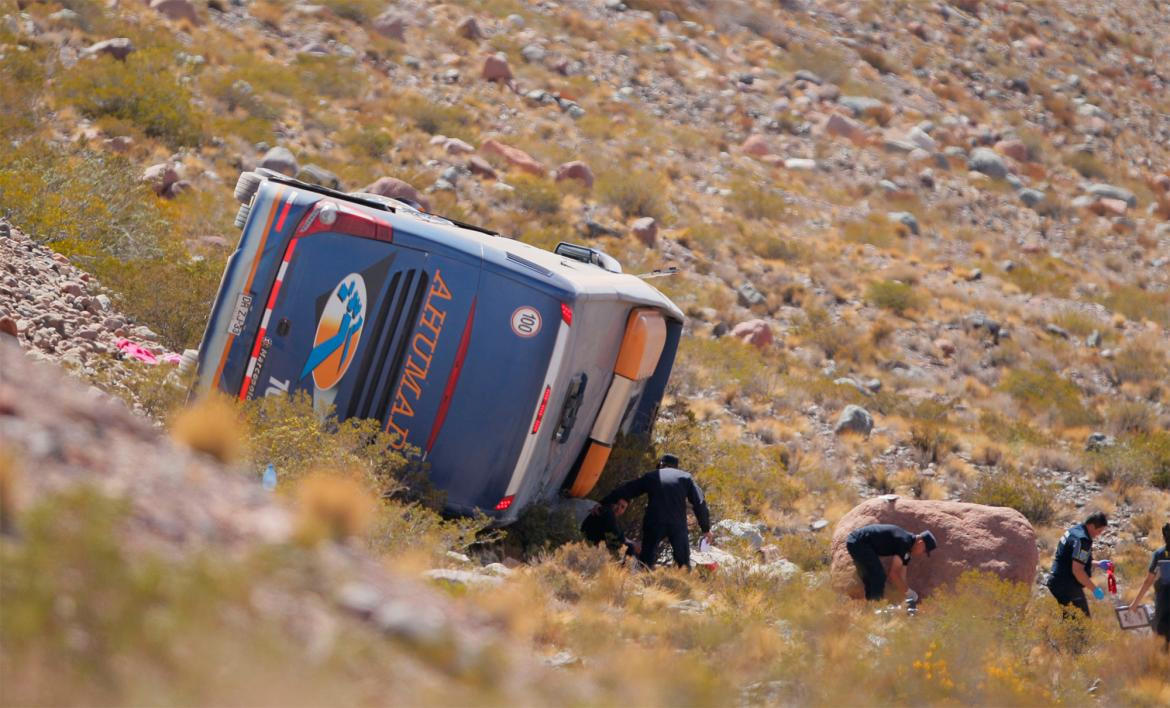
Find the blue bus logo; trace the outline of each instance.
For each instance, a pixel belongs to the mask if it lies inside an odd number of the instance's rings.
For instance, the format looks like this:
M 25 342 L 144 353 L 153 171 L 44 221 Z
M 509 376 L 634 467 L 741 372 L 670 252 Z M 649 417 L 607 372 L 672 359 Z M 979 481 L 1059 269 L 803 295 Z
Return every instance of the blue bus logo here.
M 330 389 L 337 385 L 351 364 L 359 344 L 365 318 L 366 290 L 364 279 L 356 273 L 351 273 L 342 279 L 330 294 L 317 326 L 313 347 L 301 373 L 302 379 L 311 372 L 316 389 L 323 390 Z

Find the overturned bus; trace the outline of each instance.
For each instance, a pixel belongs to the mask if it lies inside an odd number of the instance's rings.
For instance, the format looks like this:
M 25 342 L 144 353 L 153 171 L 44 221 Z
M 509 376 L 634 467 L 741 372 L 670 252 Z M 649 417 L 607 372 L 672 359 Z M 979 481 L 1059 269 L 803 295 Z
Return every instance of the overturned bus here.
M 426 462 L 432 482 L 445 493 L 450 513 L 485 513 L 501 525 L 513 521 L 526 505 L 561 494 L 588 495 L 602 472 L 617 434 L 650 431 L 670 373 L 683 325 L 683 314 L 667 297 L 598 250 L 562 242 L 553 253 L 478 228 L 426 213 L 404 202 L 368 194 L 348 194 L 302 183 L 266 170 L 242 173 L 236 188 L 242 237 L 226 268 L 199 351 L 197 387 L 203 391 L 217 389 L 241 400 L 306 391 L 319 411 L 332 410 L 338 418 L 377 418 L 399 448 Z

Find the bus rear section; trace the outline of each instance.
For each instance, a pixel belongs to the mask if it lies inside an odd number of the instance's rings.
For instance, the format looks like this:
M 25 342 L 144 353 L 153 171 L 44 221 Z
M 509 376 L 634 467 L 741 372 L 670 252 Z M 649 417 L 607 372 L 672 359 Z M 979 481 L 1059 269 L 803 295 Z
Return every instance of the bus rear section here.
M 504 513 L 522 455 L 531 455 L 530 437 L 551 392 L 548 367 L 557 347 L 566 347 L 563 304 L 569 294 L 554 279 L 535 286 L 526 277 L 497 277 L 483 289 L 482 235 L 467 233 L 439 218 L 408 209 L 392 212 L 266 179 L 257 190 L 239 247 L 230 259 L 200 350 L 199 385 L 205 390 L 214 387 L 243 401 L 267 395 L 308 394 L 319 411 L 332 410 L 338 418 L 377 418 L 398 448 L 426 464 L 433 483 L 446 493 L 450 511 Z

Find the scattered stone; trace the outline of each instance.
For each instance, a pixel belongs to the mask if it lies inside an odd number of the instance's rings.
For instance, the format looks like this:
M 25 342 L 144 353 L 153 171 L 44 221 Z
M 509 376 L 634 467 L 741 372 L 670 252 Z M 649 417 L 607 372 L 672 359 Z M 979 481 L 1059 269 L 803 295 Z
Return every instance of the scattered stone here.
M 872 118 L 883 124 L 888 121 L 891 116 L 891 110 L 886 104 L 875 98 L 863 96 L 841 96 L 838 100 L 838 104 L 850 110 L 855 118 Z
M 911 212 L 889 212 L 886 217 L 895 224 L 899 224 L 907 229 L 912 235 L 916 236 L 920 235 L 920 228 L 918 220 Z
M 727 519 L 720 521 L 713 526 L 717 540 L 719 535 L 728 535 L 734 538 L 743 539 L 749 542 L 753 550 L 758 550 L 763 546 L 762 524 Z
M 542 164 L 520 149 L 506 145 L 494 139 L 489 139 L 481 145 L 480 152 L 491 155 L 496 155 L 504 159 L 510 166 L 538 176 L 544 176 L 546 170 Z
M 834 428 L 834 434 L 853 432 L 868 436 L 873 429 L 874 423 L 872 415 L 865 409 L 859 406 L 850 404 L 842 411 Z
M 381 177 L 360 191 L 364 193 L 374 194 L 393 199 L 404 201 L 410 204 L 418 205 L 423 211 L 430 211 L 430 203 L 415 187 L 400 179 L 392 177 Z
M 120 37 L 103 40 L 92 45 L 81 53 L 85 56 L 97 56 L 103 54 L 108 55 L 119 61 L 124 61 L 129 54 L 135 51 L 135 47 L 129 38 Z
M 462 140 L 455 138 L 448 138 L 443 142 L 444 150 L 449 154 L 455 155 L 464 154 L 470 154 L 475 152 L 475 147 Z
M 973 569 L 993 573 L 1001 578 L 1030 586 L 1034 582 L 1039 556 L 1035 531 L 1022 513 L 1010 508 L 946 501 L 910 500 L 890 494 L 864 502 L 846 514 L 837 525 L 831 544 L 831 575 L 834 588 L 856 598 L 863 595 L 862 587 L 853 562 L 846 549 L 846 538 L 851 531 L 872 523 L 895 524 L 913 533 L 930 530 L 938 541 L 938 547 L 931 555 L 915 559 L 907 568 L 907 583 L 924 598 L 941 588 L 953 586 L 962 574 Z
M 194 25 L 200 24 L 194 5 L 188 0 L 151 0 L 150 5 L 151 9 L 174 21 L 186 21 Z
M 979 147 L 972 152 L 967 165 L 971 171 L 982 173 L 994 179 L 1005 179 L 1008 173 L 1006 164 L 1001 156 L 989 148 Z
M 1096 183 L 1088 186 L 1085 191 L 1101 200 L 1113 200 L 1120 201 L 1130 208 L 1137 208 L 1137 200 L 1134 194 L 1126 189 L 1112 185 L 1101 183 Z
M 829 135 L 843 137 L 857 145 L 862 146 L 868 143 L 868 136 L 864 127 L 855 121 L 840 114 L 833 112 L 827 119 L 824 125 L 825 132 Z
M 652 247 L 656 244 L 658 233 L 658 228 L 657 223 L 653 217 L 642 217 L 635 220 L 631 226 L 631 234 L 647 247 Z
M 382 36 L 398 41 L 405 41 L 405 32 L 407 23 L 407 19 L 396 11 L 388 10 L 375 17 L 373 21 L 373 28 Z
M 1098 330 L 1094 330 L 1091 334 L 1087 336 L 1085 342 L 1087 346 L 1094 349 L 1099 348 L 1102 342 L 1102 333 Z
M 478 40 L 483 38 L 483 34 L 474 16 L 466 16 L 459 24 L 456 29 L 457 35 L 465 39 L 472 40 Z
M 763 349 L 771 345 L 774 341 L 774 334 L 769 324 L 763 320 L 757 319 L 737 324 L 731 331 L 732 336 L 759 349 Z
M 772 153 L 772 149 L 765 137 L 757 134 L 752 134 L 743 143 L 742 148 L 745 154 L 755 157 L 760 157 Z
M 933 343 L 935 347 L 943 356 L 948 358 L 954 355 L 956 351 L 956 346 L 951 340 L 944 338 L 937 338 Z
M 1017 196 L 1024 205 L 1030 208 L 1033 208 L 1045 202 L 1046 197 L 1045 193 L 1039 190 L 1031 188 L 1026 188 L 1018 191 Z
M 477 156 L 473 156 L 468 159 L 467 168 L 472 174 L 480 176 L 493 180 L 497 179 L 497 173 L 487 161 L 481 157 Z
M 311 164 L 307 164 L 298 171 L 296 178 L 301 181 L 337 190 L 341 190 L 341 182 L 337 175 L 321 167 Z
M 282 146 L 275 146 L 268 150 L 260 162 L 259 167 L 266 168 L 290 177 L 295 177 L 299 170 L 297 162 L 291 151 Z
M 500 82 L 507 83 L 511 81 L 513 77 L 509 64 L 505 55 L 501 52 L 486 57 L 484 61 L 481 74 L 483 79 L 490 82 Z
M 524 60 L 529 63 L 541 63 L 545 59 L 546 53 L 543 47 L 536 44 L 529 44 L 521 49 L 521 55 Z
M 784 160 L 783 164 L 786 169 L 797 171 L 815 171 L 819 165 L 815 160 L 807 158 L 789 158 Z
M 818 532 L 828 527 L 830 523 L 827 519 L 822 518 L 813 522 L 810 526 L 811 531 Z
M 817 86 L 820 86 L 824 84 L 824 80 L 819 76 L 813 72 L 805 69 L 797 70 L 794 76 L 796 80 L 801 80 L 806 81 Z
M 423 572 L 423 576 L 430 580 L 458 586 L 471 587 L 497 587 L 503 584 L 503 579 L 496 575 L 486 574 L 467 570 L 453 569 L 434 569 Z
M 994 147 L 995 151 L 1018 162 L 1022 163 L 1031 161 L 1031 155 L 1029 149 L 1021 140 L 1001 140 L 996 143 Z
M 558 166 L 555 172 L 555 180 L 558 182 L 570 179 L 574 179 L 580 182 L 587 188 L 592 188 L 594 181 L 594 175 L 590 167 L 585 163 L 581 161 L 571 161 Z
M 1071 338 L 1068 331 L 1053 323 L 1047 323 L 1044 330 L 1048 333 L 1066 340 Z
M 1087 437 L 1084 448 L 1088 452 L 1098 452 L 1116 445 L 1116 440 L 1113 436 L 1100 432 L 1093 432 Z
M 157 196 L 167 195 L 174 184 L 179 181 L 180 175 L 176 164 L 169 162 L 152 165 L 147 168 L 142 175 L 141 180 L 148 183 Z
M 736 289 L 737 296 L 737 300 L 741 306 L 746 307 L 765 306 L 767 303 L 766 297 L 750 282 L 745 282 Z

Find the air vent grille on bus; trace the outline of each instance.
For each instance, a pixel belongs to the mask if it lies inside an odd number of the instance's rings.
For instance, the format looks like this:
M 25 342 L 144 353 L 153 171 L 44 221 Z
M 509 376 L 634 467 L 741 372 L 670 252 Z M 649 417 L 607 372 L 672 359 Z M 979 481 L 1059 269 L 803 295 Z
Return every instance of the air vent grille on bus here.
M 346 417 L 373 418 L 382 420 L 387 413 L 404 361 L 410 337 L 418 318 L 429 284 L 429 276 L 424 272 L 413 269 L 394 273 L 380 308 L 375 317 L 369 346 L 358 370 L 357 389 L 351 398 Z

